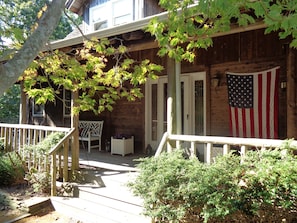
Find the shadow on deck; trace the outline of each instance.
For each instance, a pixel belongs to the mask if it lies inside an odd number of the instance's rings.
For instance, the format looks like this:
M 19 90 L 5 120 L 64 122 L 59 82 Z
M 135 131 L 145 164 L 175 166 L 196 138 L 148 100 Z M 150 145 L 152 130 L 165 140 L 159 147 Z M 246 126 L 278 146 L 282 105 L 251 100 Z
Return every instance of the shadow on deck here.
M 73 197 L 52 197 L 51 200 L 56 211 L 60 211 L 65 214 L 70 216 L 84 223 L 95 223 L 99 222 L 110 223 L 147 223 L 152 220 L 142 215 L 143 207 L 143 201 L 138 197 L 134 196 L 127 186 L 127 183 L 137 176 L 138 172 L 135 166 L 138 162 L 137 159 L 146 156 L 142 154 L 130 154 L 125 156 L 117 155 L 112 155 L 105 151 L 100 151 L 93 149 L 90 154 L 85 150 L 81 149 L 79 162 L 81 170 L 86 174 L 88 179 L 85 183 L 76 185 L 77 189 L 77 194 Z
M 111 155 L 110 152 L 103 151 L 99 151 L 94 149 L 89 153 L 85 150 L 81 149 L 80 152 L 80 158 L 79 163 L 82 167 L 83 166 L 107 169 L 112 170 L 132 171 L 136 171 L 136 164 L 140 163 L 137 159 L 146 157 L 146 155 L 144 154 L 129 154 L 125 156 L 117 155 Z

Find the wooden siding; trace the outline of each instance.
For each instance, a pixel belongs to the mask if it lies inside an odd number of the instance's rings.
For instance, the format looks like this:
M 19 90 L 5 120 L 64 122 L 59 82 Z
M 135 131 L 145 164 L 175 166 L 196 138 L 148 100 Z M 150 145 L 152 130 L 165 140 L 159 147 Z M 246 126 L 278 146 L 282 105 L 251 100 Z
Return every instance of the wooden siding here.
M 218 37 L 213 39 L 213 46 L 207 50 L 201 50 L 197 51 L 197 57 L 194 63 L 182 62 L 182 73 L 187 73 L 205 71 L 207 75 L 207 105 L 207 135 L 229 136 L 229 126 L 228 113 L 227 88 L 225 74 L 226 71 L 237 72 L 255 72 L 260 71 L 277 66 L 281 67 L 280 83 L 287 80 L 287 45 L 284 41 L 280 41 L 275 33 L 264 36 L 264 30 L 257 30 Z M 103 144 L 101 148 L 105 149 L 105 140 L 110 141 L 111 136 L 119 134 L 135 135 L 135 151 L 138 152 L 144 151 L 146 145 L 144 145 L 145 137 L 145 98 L 131 102 L 123 100 L 118 101 L 112 112 L 104 112 L 97 116 L 90 112 L 85 112 L 80 115 L 80 120 L 104 120 L 103 134 L 102 139 Z M 280 138 L 286 138 L 287 130 L 287 94 L 286 89 L 279 89 L 279 134 Z M 52 123 L 57 126 L 65 125 L 69 127 L 70 120 L 64 119 L 61 115 L 62 105 L 59 101 L 54 105 L 46 105 L 47 115 L 44 124 L 48 124 Z M 130 52 L 129 55 L 136 60 L 149 59 L 155 63 L 160 64 L 166 67 L 166 59 L 157 56 L 158 49 L 146 49 L 146 50 Z M 210 84 L 210 79 L 216 75 L 220 75 L 220 81 L 219 86 L 213 88 Z M 140 41 L 139 40 L 134 42 L 135 48 Z M 165 75 L 167 70 L 165 70 L 159 75 Z M 108 67 L 112 67 L 111 63 Z
M 228 110 L 228 94 L 225 74 L 227 71 L 234 72 L 255 72 L 265 70 L 277 66 L 281 66 L 281 71 L 280 82 L 286 81 L 286 55 L 285 44 L 281 41 L 278 40 L 277 34 L 264 35 L 264 30 L 258 30 L 254 31 L 228 35 L 216 38 L 213 41 L 213 46 L 207 50 L 201 50 L 196 54 L 198 55 L 195 63 L 191 64 L 184 62 L 182 64 L 182 73 L 201 71 L 207 71 L 207 80 L 210 81 L 213 77 L 218 75 L 220 78 L 220 82 L 218 87 L 212 87 L 209 83 L 210 89 L 210 93 L 208 102 L 209 116 L 207 131 L 207 135 L 214 135 L 229 136 L 229 131 Z M 286 138 L 286 93 L 285 89 L 279 89 L 279 134 L 280 138 Z

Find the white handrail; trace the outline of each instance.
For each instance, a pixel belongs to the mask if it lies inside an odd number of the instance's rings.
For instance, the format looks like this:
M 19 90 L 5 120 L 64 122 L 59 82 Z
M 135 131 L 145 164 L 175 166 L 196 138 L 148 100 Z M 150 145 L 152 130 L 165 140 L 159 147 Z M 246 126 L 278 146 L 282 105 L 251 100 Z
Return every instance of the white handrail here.
M 50 131 L 69 132 L 69 128 L 64 127 L 60 127 L 44 126 L 38 125 L 22 124 L 14 124 L 0 123 L 0 127 L 10 128 L 23 129 L 39 130 Z
M 236 146 L 240 149 L 240 153 L 242 157 L 245 155 L 249 147 L 264 149 L 265 148 L 276 148 L 281 146 L 284 142 L 284 140 L 276 139 L 271 139 L 249 138 L 223 137 L 224 136 L 208 136 L 186 135 L 182 135 L 172 134 L 170 135 L 166 132 L 165 132 L 157 149 L 155 156 L 159 156 L 163 150 L 166 142 L 171 141 L 176 141 L 176 149 L 181 142 L 190 142 L 190 157 L 196 157 L 196 152 L 195 145 L 197 143 L 206 145 L 205 150 L 205 158 L 206 163 L 211 163 L 212 159 L 213 145 L 217 145 L 222 148 L 222 153 L 223 155 L 227 154 L 230 150 L 230 146 Z M 291 146 L 297 147 L 297 141 L 292 139 Z

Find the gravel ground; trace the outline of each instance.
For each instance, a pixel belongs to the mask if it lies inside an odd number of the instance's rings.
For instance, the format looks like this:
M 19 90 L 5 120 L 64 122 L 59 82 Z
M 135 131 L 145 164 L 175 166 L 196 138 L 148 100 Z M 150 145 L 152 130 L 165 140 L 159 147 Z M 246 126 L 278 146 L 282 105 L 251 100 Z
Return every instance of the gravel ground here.
M 0 188 L 0 222 L 32 223 L 49 223 L 53 222 L 60 223 L 79 223 L 79 221 L 70 218 L 62 214 L 55 211 L 52 207 L 48 207 L 41 210 L 38 214 L 34 215 L 28 216 L 28 208 L 25 202 L 35 197 L 44 197 L 47 195 L 37 193 L 33 191 L 31 187 L 25 184 L 22 185 L 18 185 L 10 187 L 4 187 Z M 21 219 L 16 221 L 15 219 Z

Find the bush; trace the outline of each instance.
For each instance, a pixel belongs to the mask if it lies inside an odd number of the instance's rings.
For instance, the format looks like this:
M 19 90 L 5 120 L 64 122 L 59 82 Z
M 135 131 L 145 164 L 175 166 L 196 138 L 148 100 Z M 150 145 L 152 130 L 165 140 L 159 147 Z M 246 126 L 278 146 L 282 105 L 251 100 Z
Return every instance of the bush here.
M 24 178 L 25 172 L 22 161 L 20 157 L 17 153 L 18 152 L 12 152 L 6 153 L 0 152 L 0 186 L 11 186 L 12 184 L 16 184 L 20 182 L 23 182 Z
M 65 134 L 63 133 L 56 132 L 49 135 L 42 141 L 36 145 L 31 145 L 26 147 L 25 150 L 28 153 L 34 153 L 36 159 L 39 158 L 44 159 L 47 157 L 50 150 L 52 148 L 63 138 Z M 34 167 L 32 167 L 26 175 L 26 179 L 31 183 L 35 192 L 39 192 L 48 193 L 50 192 L 50 183 L 51 177 L 50 173 L 46 172 L 43 170 L 39 170 Z
M 248 152 L 242 164 L 239 155 L 231 154 L 217 158 L 215 163 L 211 165 L 201 163 L 196 159 L 185 159 L 181 151 L 178 150 L 169 154 L 165 153 L 156 158 L 154 157 L 142 159 L 138 166 L 141 172 L 135 181 L 128 183 L 134 193 L 144 199 L 145 215 L 152 217 L 157 222 L 271 222 L 293 222 L 297 221 L 296 217 L 297 205 L 297 165 L 296 158 L 293 154 L 290 148 L 290 143 L 286 142 L 285 146 L 272 150 L 265 150 Z

